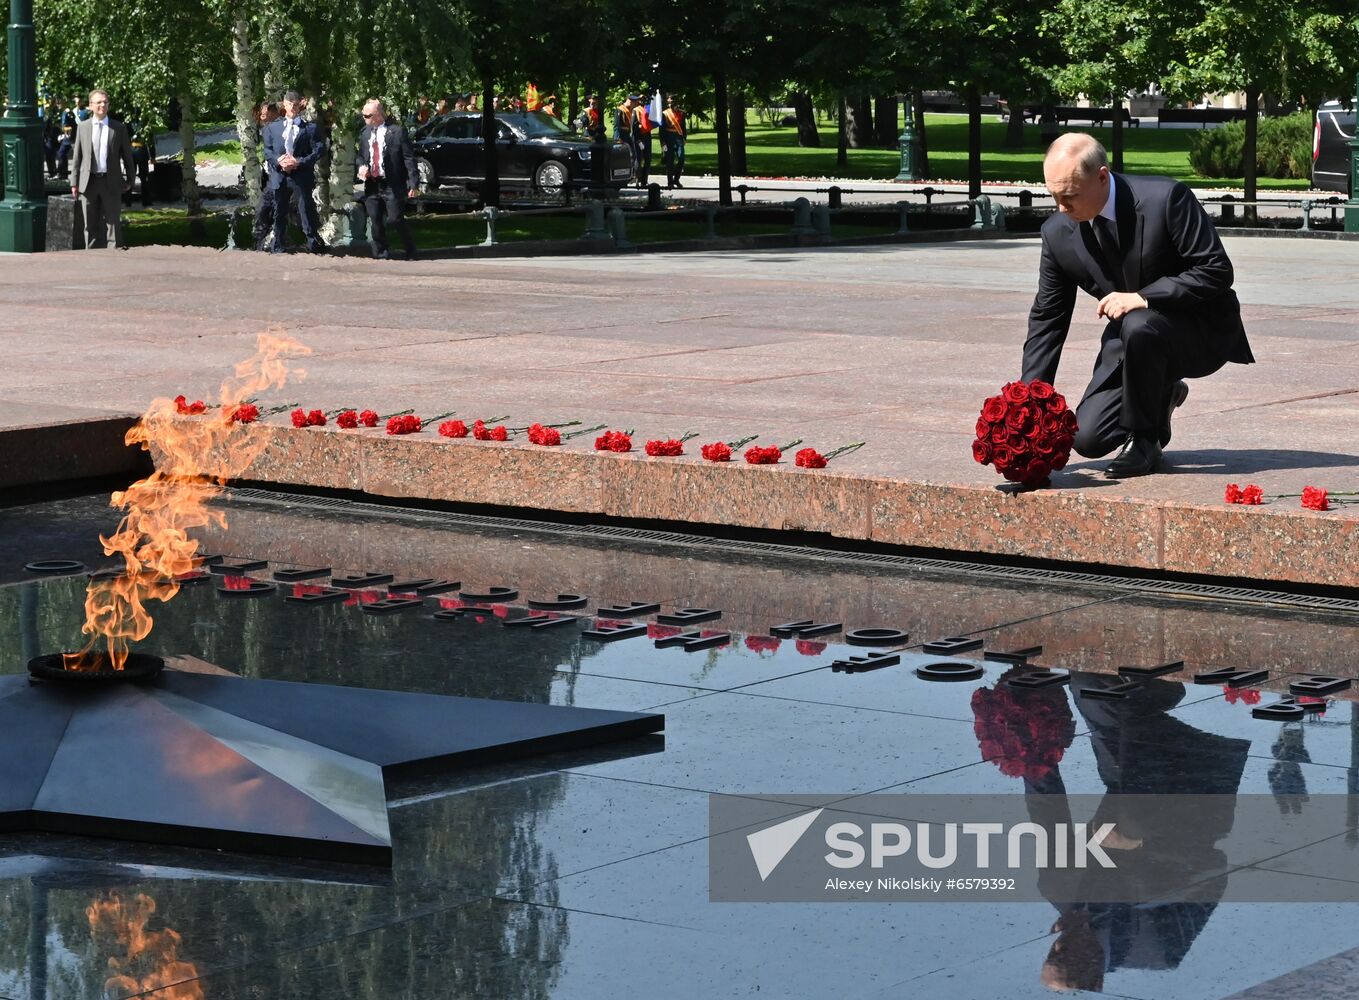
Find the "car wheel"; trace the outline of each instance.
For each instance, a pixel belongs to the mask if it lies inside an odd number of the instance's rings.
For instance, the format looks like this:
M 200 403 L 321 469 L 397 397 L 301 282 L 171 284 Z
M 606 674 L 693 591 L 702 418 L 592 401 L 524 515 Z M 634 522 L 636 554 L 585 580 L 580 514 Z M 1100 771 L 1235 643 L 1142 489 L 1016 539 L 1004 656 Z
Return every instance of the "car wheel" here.
M 555 160 L 548 160 L 539 165 L 534 174 L 534 187 L 539 193 L 547 195 L 555 195 L 561 192 L 568 179 L 568 170 L 564 164 Z
M 417 160 L 418 184 L 418 189 L 423 193 L 435 190 L 438 186 L 433 167 L 429 161 L 423 158 Z

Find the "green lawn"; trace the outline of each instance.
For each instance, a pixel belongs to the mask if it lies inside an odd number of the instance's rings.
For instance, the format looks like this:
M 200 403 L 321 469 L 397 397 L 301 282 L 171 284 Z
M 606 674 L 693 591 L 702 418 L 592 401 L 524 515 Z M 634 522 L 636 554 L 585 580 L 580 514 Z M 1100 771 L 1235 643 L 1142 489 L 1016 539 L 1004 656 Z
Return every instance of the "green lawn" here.
M 821 148 L 796 147 L 796 129 L 750 124 L 747 130 L 747 166 L 751 175 L 771 177 L 894 179 L 900 166 L 897 149 L 849 149 L 847 168 L 836 167 L 836 128 L 827 124 L 820 128 Z M 1161 174 L 1176 177 L 1195 187 L 1241 187 L 1243 179 L 1203 179 L 1195 176 L 1188 159 L 1190 129 L 1159 129 L 1154 126 L 1124 129 L 1125 169 L 1128 173 Z M 1004 148 L 1006 125 L 998 120 L 982 121 L 982 180 L 1042 184 L 1042 152 L 1037 125 L 1025 126 L 1030 145 L 1022 149 Z M 927 136 L 932 180 L 967 180 L 967 118 L 961 115 L 927 115 Z M 715 134 L 705 131 L 690 138 L 686 148 L 686 170 L 691 173 L 716 173 L 717 165 Z M 1260 178 L 1260 188 L 1307 189 L 1311 184 L 1303 180 Z M 1110 128 L 1079 129 L 1094 134 L 1107 148 L 1113 139 Z

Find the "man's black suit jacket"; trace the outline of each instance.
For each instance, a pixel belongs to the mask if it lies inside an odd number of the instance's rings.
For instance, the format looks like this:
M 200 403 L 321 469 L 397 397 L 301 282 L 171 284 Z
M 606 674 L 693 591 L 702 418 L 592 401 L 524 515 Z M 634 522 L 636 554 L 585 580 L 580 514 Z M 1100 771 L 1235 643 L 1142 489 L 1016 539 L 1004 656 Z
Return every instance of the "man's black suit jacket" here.
M 1023 357 L 1023 379 L 1053 382 L 1074 309 L 1077 287 L 1099 299 L 1116 290 L 1140 292 L 1152 309 L 1174 319 L 1185 336 L 1199 337 L 1225 362 L 1250 363 L 1254 361 L 1242 325 L 1239 300 L 1232 289 L 1233 267 L 1210 219 L 1191 191 L 1183 184 L 1167 177 L 1115 175 L 1115 209 L 1123 274 L 1117 277 L 1106 265 L 1090 226 L 1075 223 L 1067 215 L 1055 214 L 1044 223 L 1038 291 L 1031 310 Z M 1105 332 L 1091 385 L 1099 385 L 1113 373 L 1124 356 L 1117 323 L 1111 323 Z
M 408 133 L 401 125 L 390 120 L 385 123 L 385 131 L 381 167 L 390 186 L 404 201 L 407 191 L 418 187 L 419 176 L 413 146 Z M 368 168 L 371 175 L 371 160 L 374 126 L 368 125 L 361 132 L 358 151 L 357 166 Z

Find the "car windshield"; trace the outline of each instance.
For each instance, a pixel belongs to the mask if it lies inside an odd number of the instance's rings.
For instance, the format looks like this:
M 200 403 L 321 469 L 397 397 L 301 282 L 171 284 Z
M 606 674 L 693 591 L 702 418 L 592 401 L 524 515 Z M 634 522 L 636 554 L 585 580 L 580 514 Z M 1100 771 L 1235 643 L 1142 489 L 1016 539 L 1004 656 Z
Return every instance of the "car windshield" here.
M 497 114 L 497 118 L 508 123 L 523 135 L 530 137 L 564 135 L 571 135 L 572 131 L 570 127 L 558 119 L 543 112 L 502 112 Z

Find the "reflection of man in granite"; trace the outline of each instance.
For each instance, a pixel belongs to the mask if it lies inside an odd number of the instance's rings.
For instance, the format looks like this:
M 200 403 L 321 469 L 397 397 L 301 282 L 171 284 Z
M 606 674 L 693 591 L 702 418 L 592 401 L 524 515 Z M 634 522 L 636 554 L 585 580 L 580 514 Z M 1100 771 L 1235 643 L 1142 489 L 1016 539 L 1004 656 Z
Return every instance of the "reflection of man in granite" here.
M 1226 889 L 1226 857 L 1216 846 L 1232 829 L 1237 795 L 1250 742 L 1204 732 L 1168 714 L 1185 696 L 1183 684 L 1154 679 L 1125 699 L 1109 700 L 1080 696 L 1080 689 L 1108 685 L 1108 675 L 1072 672 L 1070 683 L 1075 702 L 1088 726 L 1099 775 L 1107 790 L 1090 825 L 1112 822 L 1117 832 L 1118 866 L 1115 871 L 1053 871 L 1040 877 L 1039 886 L 1060 913 L 1051 930 L 1057 935 L 1042 968 L 1041 982 L 1053 990 L 1101 990 L 1105 973 L 1122 968 L 1173 969 L 1180 965 Z M 1025 782 L 1026 800 L 1032 820 L 1046 826 L 1072 820 L 1059 768 L 1038 782 Z M 1157 806 L 1151 795 L 1197 795 L 1193 825 Z

